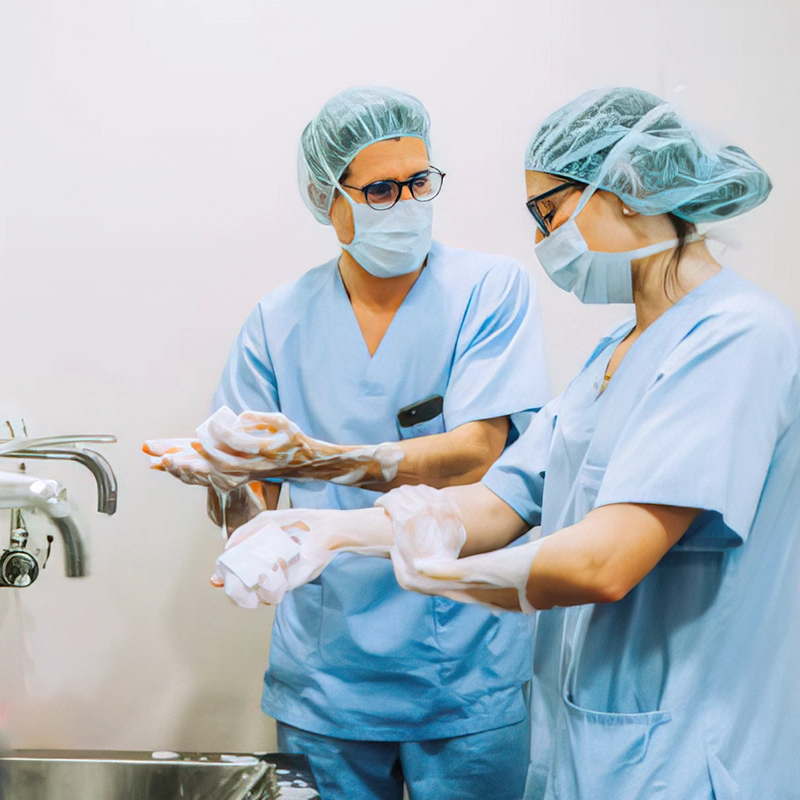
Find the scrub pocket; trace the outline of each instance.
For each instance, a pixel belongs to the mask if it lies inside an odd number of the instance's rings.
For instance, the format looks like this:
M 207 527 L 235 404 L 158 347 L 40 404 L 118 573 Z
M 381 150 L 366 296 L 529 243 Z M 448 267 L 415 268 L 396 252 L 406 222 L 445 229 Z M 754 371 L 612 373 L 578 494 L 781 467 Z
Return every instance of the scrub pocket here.
M 696 800 L 736 800 L 735 786 L 717 758 L 709 754 L 698 723 L 692 716 L 663 710 L 639 713 L 613 713 L 589 710 L 576 705 L 565 696 L 557 724 L 551 772 L 543 800 L 572 800 L 576 798 L 628 798 L 639 800 L 685 798 Z
M 401 427 L 398 422 L 397 429 L 401 440 L 444 433 L 445 431 L 445 426 L 443 413 L 440 414 L 433 418 L 409 427 Z

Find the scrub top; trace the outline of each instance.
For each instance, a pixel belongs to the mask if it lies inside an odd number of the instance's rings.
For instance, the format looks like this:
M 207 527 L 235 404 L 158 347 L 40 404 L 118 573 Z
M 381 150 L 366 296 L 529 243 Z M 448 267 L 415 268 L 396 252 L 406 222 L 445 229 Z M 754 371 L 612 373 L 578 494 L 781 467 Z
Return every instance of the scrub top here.
M 532 283 L 514 260 L 450 248 L 434 243 L 425 268 L 404 300 L 374 355 L 370 357 L 334 260 L 265 296 L 247 320 L 232 351 L 214 402 L 239 410 L 282 411 L 312 437 L 344 444 L 367 444 L 444 432 L 471 421 L 511 415 L 517 431 L 524 428 L 533 411 L 548 402 L 549 392 L 538 312 Z M 263 710 L 284 723 L 319 734 L 357 740 L 410 741 L 463 735 L 518 722 L 527 715 L 523 686 L 531 677 L 531 621 L 518 615 L 497 616 L 484 609 L 405 591 L 396 583 L 390 560 L 340 553 L 318 579 L 289 593 L 276 611 L 262 701 Z M 292 482 L 289 491 L 293 507 L 352 509 L 372 506 L 380 493 L 326 482 Z M 435 395 L 443 396 L 443 413 L 411 428 L 400 428 L 396 420 L 399 409 Z
M 620 602 L 538 612 L 535 637 L 532 697 L 532 758 L 525 798 L 788 798 L 800 798 L 800 332 L 796 320 L 779 302 L 726 268 L 663 314 L 633 345 L 603 393 L 599 393 L 608 359 L 634 323 L 624 325 L 601 343 L 586 366 L 561 397 L 547 406 L 483 479 L 485 484 L 546 536 L 581 519 L 593 508 L 614 503 L 650 503 L 699 508 L 704 511 L 646 578 Z

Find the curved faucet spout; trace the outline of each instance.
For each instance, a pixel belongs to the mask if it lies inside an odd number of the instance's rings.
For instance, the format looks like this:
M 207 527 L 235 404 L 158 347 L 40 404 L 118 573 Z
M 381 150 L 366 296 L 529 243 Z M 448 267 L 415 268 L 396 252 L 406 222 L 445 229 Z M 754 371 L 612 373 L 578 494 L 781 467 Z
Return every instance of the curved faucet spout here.
M 87 552 L 78 529 L 72 517 L 51 517 L 52 521 L 59 530 L 64 546 L 64 555 L 65 573 L 68 578 L 84 577 L 89 574 Z
M 117 481 L 114 473 L 108 461 L 101 455 L 94 451 L 75 448 L 38 448 L 36 449 L 25 449 L 4 453 L 1 457 L 48 460 L 71 460 L 84 466 L 93 474 L 97 487 L 97 510 L 101 513 L 112 515 L 117 511 Z

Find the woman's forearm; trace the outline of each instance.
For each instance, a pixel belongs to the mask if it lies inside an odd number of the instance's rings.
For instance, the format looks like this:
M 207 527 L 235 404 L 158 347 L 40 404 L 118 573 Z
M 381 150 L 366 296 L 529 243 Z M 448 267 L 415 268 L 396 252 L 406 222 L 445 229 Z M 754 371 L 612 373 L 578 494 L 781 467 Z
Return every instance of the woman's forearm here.
M 462 557 L 491 551 L 504 547 L 524 534 L 529 528 L 526 522 L 506 503 L 481 483 L 465 486 L 455 486 L 442 490 L 457 507 L 466 530 L 467 540 L 461 552 Z
M 625 503 L 599 507 L 590 512 L 581 522 L 561 530 L 544 539 L 531 566 L 527 587 L 527 599 L 536 609 L 619 601 L 651 571 L 666 553 L 681 537 L 700 511 L 696 509 L 655 505 Z

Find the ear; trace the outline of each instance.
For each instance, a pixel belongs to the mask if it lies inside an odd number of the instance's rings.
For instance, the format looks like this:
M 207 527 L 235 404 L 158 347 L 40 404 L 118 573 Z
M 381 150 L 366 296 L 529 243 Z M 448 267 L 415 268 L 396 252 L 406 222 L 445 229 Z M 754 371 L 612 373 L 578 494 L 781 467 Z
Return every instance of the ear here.
M 622 199 L 616 198 L 620 205 L 620 211 L 622 215 L 627 218 L 631 218 L 640 215 L 621 200 Z
M 348 201 L 336 190 L 329 214 L 329 218 L 340 243 L 347 244 L 351 243 L 354 237 L 354 228 L 352 210 Z

